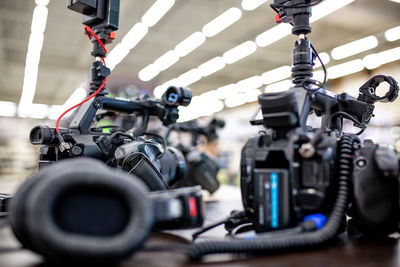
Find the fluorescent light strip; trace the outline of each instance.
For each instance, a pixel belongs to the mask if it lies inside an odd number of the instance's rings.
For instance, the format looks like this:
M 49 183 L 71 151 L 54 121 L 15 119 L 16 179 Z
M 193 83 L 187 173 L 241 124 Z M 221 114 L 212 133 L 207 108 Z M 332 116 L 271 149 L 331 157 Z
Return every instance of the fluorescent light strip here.
M 364 66 L 368 69 L 374 69 L 381 66 L 381 65 L 389 63 L 395 61 L 400 60 L 400 47 L 395 48 L 391 49 L 385 51 L 369 55 L 365 57 L 364 56 L 363 62 Z
M 226 64 L 232 64 L 248 56 L 253 53 L 257 50 L 257 46 L 255 42 L 251 41 L 247 41 L 225 52 L 222 56 Z
M 256 51 L 258 45 L 260 47 L 265 47 L 285 37 L 291 33 L 292 26 L 288 24 L 280 24 L 260 34 L 256 37 L 255 42 L 251 41 L 247 41 L 230 50 L 226 51 L 223 55 L 223 58 L 226 64 L 232 64 L 237 61 L 246 57 Z M 310 19 L 310 22 L 315 22 L 322 18 L 343 7 L 351 3 L 356 0 L 343 0 L 339 1 L 333 0 L 325 0 L 320 4 L 313 8 L 313 15 Z M 162 94 L 167 87 L 163 84 L 164 85 L 157 86 L 154 95 L 157 96 Z M 236 50 L 239 54 L 232 52 Z M 218 69 L 220 70 L 224 68 Z
M 268 1 L 266 0 L 243 0 L 241 4 L 242 8 L 247 11 L 249 11 L 253 10 L 257 8 L 266 2 Z
M 198 69 L 202 77 L 204 77 L 208 76 L 217 71 L 225 67 L 226 64 L 225 63 L 222 57 L 216 57 L 202 64 L 198 67 Z
M 262 82 L 267 85 L 267 84 L 271 84 L 276 82 L 290 77 L 291 75 L 291 67 L 287 65 L 285 66 L 279 67 L 277 68 L 266 72 L 261 75 Z
M 36 7 L 34 8 L 31 27 L 31 33 L 29 38 L 28 51 L 27 51 L 25 67 L 24 78 L 22 91 L 18 109 L 18 113 L 21 113 L 21 115 L 28 115 L 30 112 L 30 108 L 32 105 L 36 89 L 38 72 L 39 65 L 41 52 L 44 38 L 44 34 L 47 22 L 48 10 L 46 6 L 49 1 L 47 0 L 36 0 Z
M 327 70 L 329 79 L 334 79 L 358 72 L 364 69 L 363 61 L 361 59 L 357 59 L 351 61 L 334 66 L 328 68 Z
M 17 107 L 16 103 L 12 102 L 4 101 L 0 101 L 0 116 L 10 117 L 14 117 L 17 113 Z
M 202 32 L 208 37 L 213 37 L 240 19 L 242 15 L 242 11 L 238 8 L 234 7 L 232 7 L 208 23 L 202 28 Z
M 392 28 L 386 31 L 385 32 L 385 39 L 390 42 L 395 41 L 400 39 L 400 26 L 398 26 L 393 28 Z
M 108 55 L 106 60 L 107 66 L 112 70 L 129 54 L 130 50 L 134 48 L 148 33 L 148 27 L 143 23 L 138 22 L 134 25 L 122 39 L 120 43 L 119 43 L 112 49 Z
M 202 32 L 195 32 L 175 46 L 175 49 L 167 52 L 159 58 L 154 61 L 154 63 L 150 64 L 144 68 L 140 72 L 139 78 L 144 81 L 148 81 L 152 79 L 158 75 L 161 71 L 165 70 L 175 64 L 181 58 L 185 57 L 200 46 L 206 41 L 206 37 L 212 37 L 216 35 L 237 21 L 241 18 L 242 12 L 240 9 L 234 7 L 227 10 L 219 16 L 208 23 L 202 28 Z M 178 58 L 174 58 L 167 62 L 163 61 L 164 64 L 159 65 L 157 62 L 162 58 L 171 53 L 174 53 L 178 55 Z M 209 73 L 203 77 L 210 75 L 212 73 Z M 158 68 L 158 72 L 153 68 Z M 217 66 L 215 71 L 219 70 Z M 153 67 L 148 67 L 153 64 Z
M 390 0 L 390 1 L 398 3 L 400 3 L 400 0 Z
M 332 58 L 338 60 L 369 50 L 374 48 L 378 46 L 378 39 L 374 36 L 369 36 L 337 47 L 332 50 L 331 54 Z
M 143 16 L 142 18 L 142 22 L 148 27 L 153 27 L 169 10 L 175 4 L 175 0 L 158 0 L 153 4 Z
M 201 32 L 195 32 L 192 34 L 177 45 L 176 44 L 175 49 L 174 49 L 179 56 L 179 57 L 183 57 L 187 55 L 204 43 L 206 40 L 206 36 Z
M 136 23 L 128 32 L 122 39 L 120 43 L 115 46 L 110 52 L 107 57 L 107 65 L 112 71 L 130 52 L 147 34 L 149 28 L 157 24 L 162 17 L 170 10 L 175 3 L 175 0 L 157 0 L 142 17 L 142 22 Z M 142 73 L 143 77 L 149 77 L 149 74 Z

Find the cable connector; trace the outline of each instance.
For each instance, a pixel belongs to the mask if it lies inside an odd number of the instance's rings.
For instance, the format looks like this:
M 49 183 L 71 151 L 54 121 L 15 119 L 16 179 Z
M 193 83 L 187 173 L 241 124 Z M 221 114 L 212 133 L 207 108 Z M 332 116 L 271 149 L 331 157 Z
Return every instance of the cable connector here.
M 66 150 L 70 150 L 72 148 L 71 144 L 64 141 L 62 143 L 61 141 L 59 145 L 59 149 L 62 153 L 63 152 Z

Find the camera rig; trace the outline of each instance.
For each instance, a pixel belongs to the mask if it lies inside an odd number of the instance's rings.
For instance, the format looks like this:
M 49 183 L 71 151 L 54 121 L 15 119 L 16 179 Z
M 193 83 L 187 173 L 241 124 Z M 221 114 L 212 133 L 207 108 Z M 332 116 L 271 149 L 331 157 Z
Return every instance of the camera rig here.
M 80 103 L 64 112 L 58 119 L 55 128 L 41 125 L 34 127 L 30 132 L 30 142 L 35 145 L 42 145 L 40 153 L 39 167 L 52 163 L 60 159 L 79 156 L 84 156 L 108 160 L 118 146 L 136 139 L 145 134 L 150 116 L 156 116 L 167 126 L 176 122 L 179 116 L 178 109 L 179 105 L 187 106 L 191 102 L 192 95 L 189 89 L 170 86 L 160 99 L 140 98 L 131 101 L 106 97 L 106 83 L 107 77 L 110 73 L 110 69 L 105 66 L 104 58 L 107 52 L 105 44 L 111 43 L 115 36 L 114 30 L 118 30 L 119 0 L 97 0 L 92 1 L 86 0 L 69 0 L 66 6 L 70 9 L 83 14 L 83 24 L 85 24 L 85 31 L 93 44 L 93 49 L 91 53 L 96 59 L 91 65 L 90 96 Z M 91 125 L 99 109 L 114 113 L 135 114 L 143 118 L 143 123 L 130 134 L 112 129 L 112 134 L 103 133 L 102 129 Z M 66 113 L 76 107 L 80 108 L 73 117 L 68 128 L 59 128 L 59 122 Z
M 214 253 L 235 253 L 271 251 L 318 246 L 329 241 L 345 229 L 346 214 L 352 217 L 363 233 L 388 234 L 399 230 L 400 215 L 399 194 L 399 157 L 393 148 L 378 145 L 366 140 L 363 145 L 355 134 L 343 133 L 343 118 L 350 120 L 363 132 L 373 115 L 375 101 L 392 102 L 397 98 L 399 88 L 397 82 L 390 76 L 376 75 L 360 87 L 358 98 L 343 93 L 338 95 L 323 89 L 326 81 L 326 70 L 316 51 L 306 36 L 311 30 L 309 20 L 312 7 L 323 0 L 274 0 L 271 6 L 277 13 L 276 19 L 278 23 L 290 23 L 293 27 L 291 32 L 299 38 L 294 42 L 292 76 L 294 86 L 280 93 L 265 93 L 258 96 L 260 108 L 250 121 L 254 125 L 262 125 L 266 128 L 258 136 L 250 138 L 243 148 L 241 158 L 241 189 L 244 212 L 233 212 L 229 218 L 221 222 L 230 233 L 231 238 L 218 240 L 200 241 L 192 245 L 188 256 L 198 260 L 202 255 Z M 320 61 L 325 73 L 324 82 L 319 82 L 312 79 L 313 61 L 317 57 Z M 307 125 L 307 118 L 312 112 L 321 117 L 321 127 L 314 129 Z M 389 89 L 383 97 L 376 94 L 377 87 L 383 82 L 389 83 Z M 240 237 L 235 234 L 253 229 L 257 234 Z M 260 111 L 263 119 L 255 119 Z M 201 230 L 197 235 L 213 226 Z

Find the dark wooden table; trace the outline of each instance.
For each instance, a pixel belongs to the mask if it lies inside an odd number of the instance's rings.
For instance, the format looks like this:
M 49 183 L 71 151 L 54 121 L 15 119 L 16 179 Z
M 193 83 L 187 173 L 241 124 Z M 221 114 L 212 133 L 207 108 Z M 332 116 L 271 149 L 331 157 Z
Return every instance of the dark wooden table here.
M 130 259 L 119 265 L 124 267 L 133 266 L 197 266 L 201 265 L 216 266 L 329 266 L 400 266 L 400 248 L 398 240 L 394 238 L 369 239 L 365 238 L 350 238 L 345 232 L 330 244 L 313 250 L 293 251 L 288 251 L 280 253 L 256 255 L 215 255 L 206 257 L 200 262 L 191 262 L 184 254 L 176 252 L 149 251 L 150 248 L 162 246 L 175 247 L 187 243 L 194 230 L 186 230 L 164 233 L 156 233 L 152 235 L 145 245 L 146 250 L 137 251 Z M 30 251 L 18 249 L 19 245 L 8 227 L 1 227 L 0 232 L 0 266 L 47 266 L 40 257 Z M 237 196 L 230 199 L 210 202 L 206 203 L 206 222 L 211 223 L 227 216 L 232 209 L 241 209 L 241 202 Z M 219 227 L 205 234 L 203 238 L 221 236 L 225 234 L 223 227 Z

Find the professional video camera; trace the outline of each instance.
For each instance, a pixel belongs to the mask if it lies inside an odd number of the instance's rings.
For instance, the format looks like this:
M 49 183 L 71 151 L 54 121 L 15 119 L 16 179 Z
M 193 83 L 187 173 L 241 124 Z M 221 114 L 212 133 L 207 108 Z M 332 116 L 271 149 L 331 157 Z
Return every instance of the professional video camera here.
M 114 37 L 113 30 L 118 29 L 119 0 L 99 1 L 69 0 L 67 7 L 84 15 L 83 24 L 85 24 L 85 30 L 93 43 L 92 55 L 96 57 L 96 61 L 92 63 L 91 69 L 90 96 L 82 104 L 67 128 L 59 128 L 60 119 L 68 110 L 58 119 L 55 128 L 41 125 L 34 127 L 30 133 L 30 142 L 35 145 L 41 145 L 39 164 L 39 168 L 64 159 L 81 156 L 101 159 L 110 166 L 120 168 L 141 178 L 151 190 L 164 190 L 182 178 L 185 172 L 186 165 L 184 157 L 180 151 L 166 144 L 158 135 L 145 133 L 151 116 L 158 117 L 165 126 L 175 123 L 179 116 L 178 111 L 178 106 L 188 106 L 193 96 L 188 88 L 170 86 L 163 95 L 162 99 L 140 98 L 130 101 L 106 97 L 105 86 L 106 78 L 111 72 L 105 65 L 103 57 L 107 54 L 104 44 L 111 42 Z M 94 124 L 100 117 L 111 114 L 134 114 L 141 119 L 142 123 L 131 132 L 116 126 L 111 126 L 110 133 L 106 133 L 102 130 L 107 126 L 98 127 Z M 97 111 L 106 111 L 101 114 Z
M 190 186 L 201 185 L 201 187 L 211 193 L 214 193 L 219 187 L 219 183 L 217 179 L 217 175 L 219 168 L 217 161 L 205 153 L 199 150 L 197 147 L 200 143 L 200 137 L 204 137 L 209 144 L 218 139 L 217 130 L 225 126 L 225 121 L 214 118 L 205 126 L 199 126 L 196 120 L 179 123 L 174 124 L 170 126 L 166 136 L 167 141 L 171 132 L 183 132 L 191 134 L 191 141 L 190 145 L 178 144 L 175 147 L 181 151 L 185 157 L 187 165 L 186 177 L 178 182 L 179 186 Z
M 200 187 L 189 187 L 172 190 L 164 190 L 184 173 L 185 164 L 183 155 L 177 149 L 144 137 L 152 135 L 145 132 L 150 116 L 157 116 L 166 126 L 175 123 L 178 118 L 178 105 L 189 105 L 192 96 L 190 90 L 183 88 L 169 87 L 160 99 L 139 98 L 132 101 L 128 101 L 106 97 L 104 91 L 106 79 L 110 71 L 105 65 L 103 58 L 107 51 L 104 46 L 114 38 L 113 30 L 118 29 L 119 0 L 68 0 L 68 7 L 84 14 L 85 31 L 94 43 L 92 54 L 97 60 L 92 64 L 90 88 L 92 92 L 87 99 L 63 113 L 56 122 L 56 127 L 37 126 L 32 129 L 30 135 L 31 144 L 41 144 L 39 165 L 40 170 L 22 184 L 14 196 L 0 194 L 0 218 L 7 218 L 16 237 L 24 247 L 40 254 L 47 260 L 64 264 L 74 262 L 84 263 L 111 264 L 123 260 L 140 248 L 152 231 L 185 229 L 201 226 L 204 218 L 202 196 Z M 131 133 L 119 127 L 111 127 L 111 133 L 105 133 L 101 127 L 96 127 L 92 121 L 111 113 L 116 114 L 135 114 L 142 118 L 143 123 Z M 67 128 L 59 128 L 59 122 L 64 114 L 81 105 Z M 107 113 L 96 114 L 98 110 L 105 110 Z M 153 192 L 147 192 L 146 185 Z M 153 134 L 154 139 L 159 137 Z
M 400 213 L 399 196 L 399 157 L 392 147 L 375 144 L 369 139 L 362 144 L 356 134 L 343 133 L 343 119 L 347 119 L 363 131 L 373 115 L 375 101 L 392 102 L 397 98 L 399 89 L 396 81 L 391 76 L 377 75 L 360 87 L 359 96 L 355 98 L 345 93 L 337 95 L 323 89 L 325 82 L 320 83 L 312 79 L 313 59 L 319 56 L 305 35 L 311 32 L 309 21 L 311 14 L 311 7 L 322 1 L 298 0 L 275 0 L 271 6 L 278 13 L 277 21 L 293 24 L 292 33 L 299 36 L 294 45 L 292 75 L 294 86 L 281 93 L 263 93 L 258 98 L 260 108 L 251 120 L 252 125 L 262 125 L 266 128 L 258 136 L 250 138 L 242 150 L 241 159 L 241 189 L 244 212 L 233 212 L 231 217 L 225 221 L 225 226 L 231 233 L 232 239 L 206 241 L 195 243 L 189 253 L 192 258 L 198 258 L 205 254 L 227 252 L 232 253 L 281 250 L 286 249 L 319 245 L 330 240 L 343 230 L 346 222 L 346 214 L 351 217 L 362 233 L 369 234 L 388 234 L 399 230 Z M 321 127 L 315 129 L 307 125 L 307 118 L 312 112 L 321 117 Z M 375 91 L 381 82 L 387 82 L 390 87 L 385 96 L 378 96 Z M 258 234 L 241 238 L 236 234 L 247 230 L 254 230 Z M 260 111 L 263 118 L 257 120 Z

